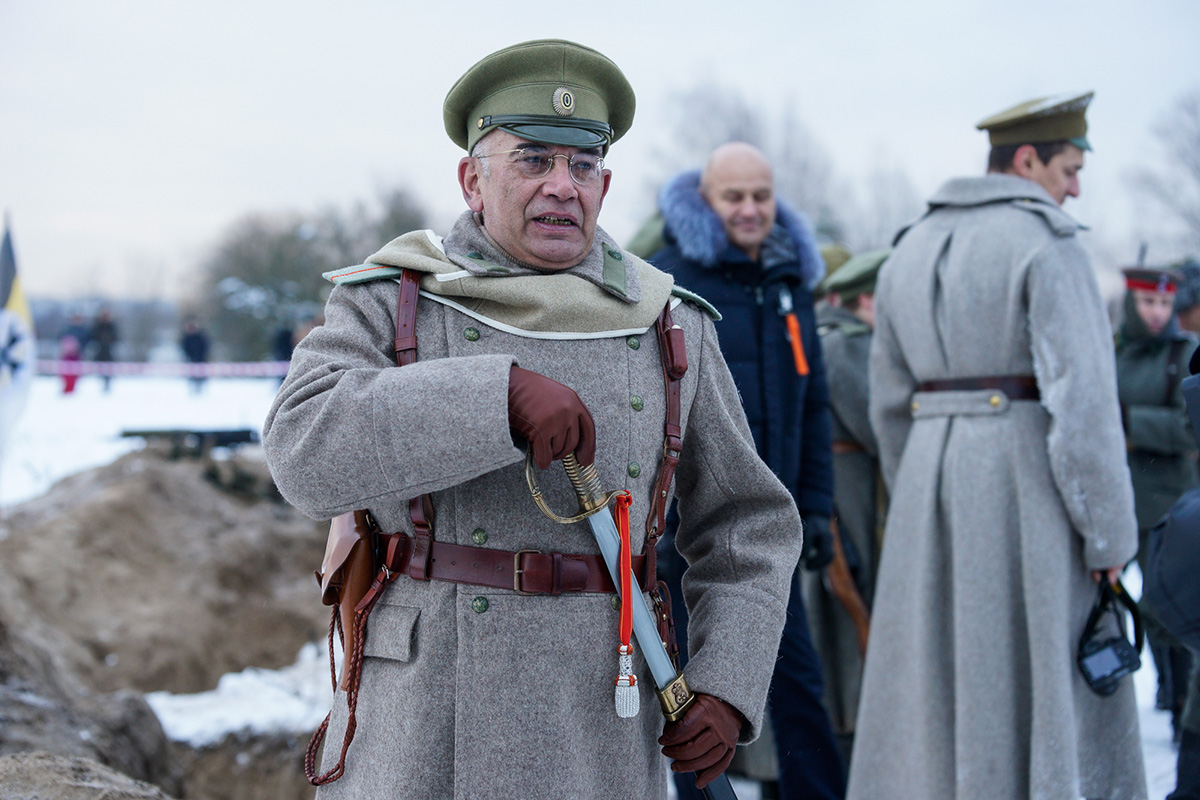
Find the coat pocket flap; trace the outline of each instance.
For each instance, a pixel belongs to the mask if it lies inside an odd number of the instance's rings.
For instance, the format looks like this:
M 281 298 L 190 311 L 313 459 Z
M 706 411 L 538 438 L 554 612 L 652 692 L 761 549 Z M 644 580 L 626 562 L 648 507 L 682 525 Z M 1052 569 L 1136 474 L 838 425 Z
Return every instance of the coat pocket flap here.
M 363 650 L 364 656 L 384 658 L 407 662 L 411 660 L 415 650 L 416 627 L 420 612 L 419 608 L 378 603 L 371 611 L 367 624 L 366 637 Z

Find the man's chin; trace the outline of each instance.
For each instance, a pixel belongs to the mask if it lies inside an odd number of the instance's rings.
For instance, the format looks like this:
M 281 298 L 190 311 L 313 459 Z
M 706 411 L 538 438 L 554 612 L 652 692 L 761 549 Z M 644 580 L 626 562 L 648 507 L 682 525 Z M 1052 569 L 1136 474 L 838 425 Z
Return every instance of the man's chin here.
M 566 269 L 580 263 L 585 257 L 589 248 L 585 247 L 578 241 L 565 241 L 560 240 L 549 242 L 539 242 L 526 251 L 527 256 L 524 260 L 532 266 L 542 269 L 551 270 L 557 270 Z

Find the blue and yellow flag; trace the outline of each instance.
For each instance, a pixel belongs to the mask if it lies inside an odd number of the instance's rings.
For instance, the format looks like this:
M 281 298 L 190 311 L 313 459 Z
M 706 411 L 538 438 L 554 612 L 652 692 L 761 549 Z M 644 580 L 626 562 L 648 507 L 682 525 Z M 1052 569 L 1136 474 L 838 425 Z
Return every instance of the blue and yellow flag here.
M 17 275 L 16 262 L 8 218 L 6 214 L 3 240 L 0 244 L 0 453 L 3 452 L 4 442 L 24 407 L 30 388 L 35 367 L 35 340 L 32 316 Z

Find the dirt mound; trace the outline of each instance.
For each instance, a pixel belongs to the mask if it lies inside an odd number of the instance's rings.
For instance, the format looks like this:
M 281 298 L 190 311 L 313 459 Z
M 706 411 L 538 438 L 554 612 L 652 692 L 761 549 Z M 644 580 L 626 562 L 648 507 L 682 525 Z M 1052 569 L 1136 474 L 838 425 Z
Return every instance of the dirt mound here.
M 171 795 L 198 799 L 247 800 L 263 797 L 310 797 L 301 766 L 306 737 L 232 736 L 219 745 L 198 750 L 168 740 L 142 692 L 192 693 L 213 689 L 222 675 L 252 666 L 273 669 L 292 664 L 304 644 L 324 637 L 329 620 L 312 575 L 324 551 L 325 528 L 280 502 L 260 455 L 248 448 L 231 460 L 174 459 L 149 451 L 129 455 L 109 465 L 64 479 L 45 495 L 7 512 L 0 525 L 0 750 L 0 800 L 15 797 L 159 798 L 169 795 L 131 779 L 150 781 Z M 132 777 L 105 783 L 110 768 Z
M 210 798 L 224 800 L 303 800 L 314 797 L 316 789 L 307 783 L 303 770 L 304 752 L 309 739 L 281 735 L 243 736 L 231 735 L 218 745 L 197 749 L 177 744 L 172 744 L 172 759 L 186 775 L 186 798 Z
M 84 758 L 61 756 L 38 752 L 0 756 L 0 800 L 106 800 L 172 800 L 157 787 L 131 778 L 121 773 Z
M 261 460 L 242 456 L 230 462 L 172 460 L 144 452 L 131 454 L 107 466 L 66 478 L 43 496 L 18 507 L 7 520 L 8 538 L 0 543 L 0 570 L 11 578 L 39 621 L 61 632 L 77 645 L 58 655 L 61 666 L 98 692 L 127 688 L 145 691 L 197 692 L 213 688 L 221 675 L 252 665 L 274 669 L 292 662 L 301 644 L 323 637 L 329 619 L 317 601 L 312 571 L 319 564 L 324 548 L 324 530 L 283 503 L 264 501 L 272 484 Z

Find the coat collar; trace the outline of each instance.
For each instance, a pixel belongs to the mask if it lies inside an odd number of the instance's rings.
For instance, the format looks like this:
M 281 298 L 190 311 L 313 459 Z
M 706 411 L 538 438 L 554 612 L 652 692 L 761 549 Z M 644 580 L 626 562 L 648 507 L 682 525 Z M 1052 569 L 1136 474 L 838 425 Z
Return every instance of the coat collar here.
M 642 298 L 638 270 L 627 268 L 625 255 L 606 232 L 597 226 L 591 248 L 580 263 L 562 271 L 548 271 L 529 266 L 509 255 L 486 231 L 479 216 L 469 211 L 462 214 L 444 241 L 445 254 L 449 259 L 477 277 L 531 276 L 561 273 L 570 274 L 587 281 L 626 303 L 636 304 Z
M 893 239 L 893 247 L 921 219 L 940 209 L 949 208 L 972 208 L 995 204 L 1007 203 L 1041 216 L 1056 235 L 1062 237 L 1071 236 L 1087 228 L 1068 214 L 1054 200 L 1045 189 L 1035 182 L 1018 176 L 1000 173 L 989 173 L 983 176 L 954 178 L 943 184 L 928 202 L 928 210 L 919 218 L 901 228 Z
M 592 251 L 580 265 L 557 272 L 538 271 L 511 259 L 485 235 L 470 212 L 465 212 L 445 241 L 428 230 L 411 232 L 391 241 L 362 264 L 326 274 L 334 283 L 345 284 L 397 277 L 403 267 L 422 272 L 421 289 L 423 296 L 452 307 L 484 323 L 521 337 L 557 339 L 601 338 L 645 333 L 654 323 L 672 293 L 673 277 L 624 252 L 598 228 Z
M 700 170 L 682 172 L 664 185 L 659 194 L 659 206 L 664 219 L 666 237 L 677 245 L 682 255 L 706 268 L 712 268 L 723 261 L 745 259 L 744 253 L 729 242 L 722 223 L 700 193 Z M 808 219 L 781 200 L 777 200 L 777 222 L 764 244 L 763 267 L 770 269 L 790 263 L 806 287 L 812 289 L 824 275 L 824 266 Z
M 931 207 L 944 206 L 972 206 L 1012 200 L 1028 200 L 1037 201 L 1057 207 L 1058 205 L 1045 189 L 1035 182 L 1018 176 L 1000 173 L 989 173 L 983 176 L 955 178 L 945 182 L 928 202 Z

